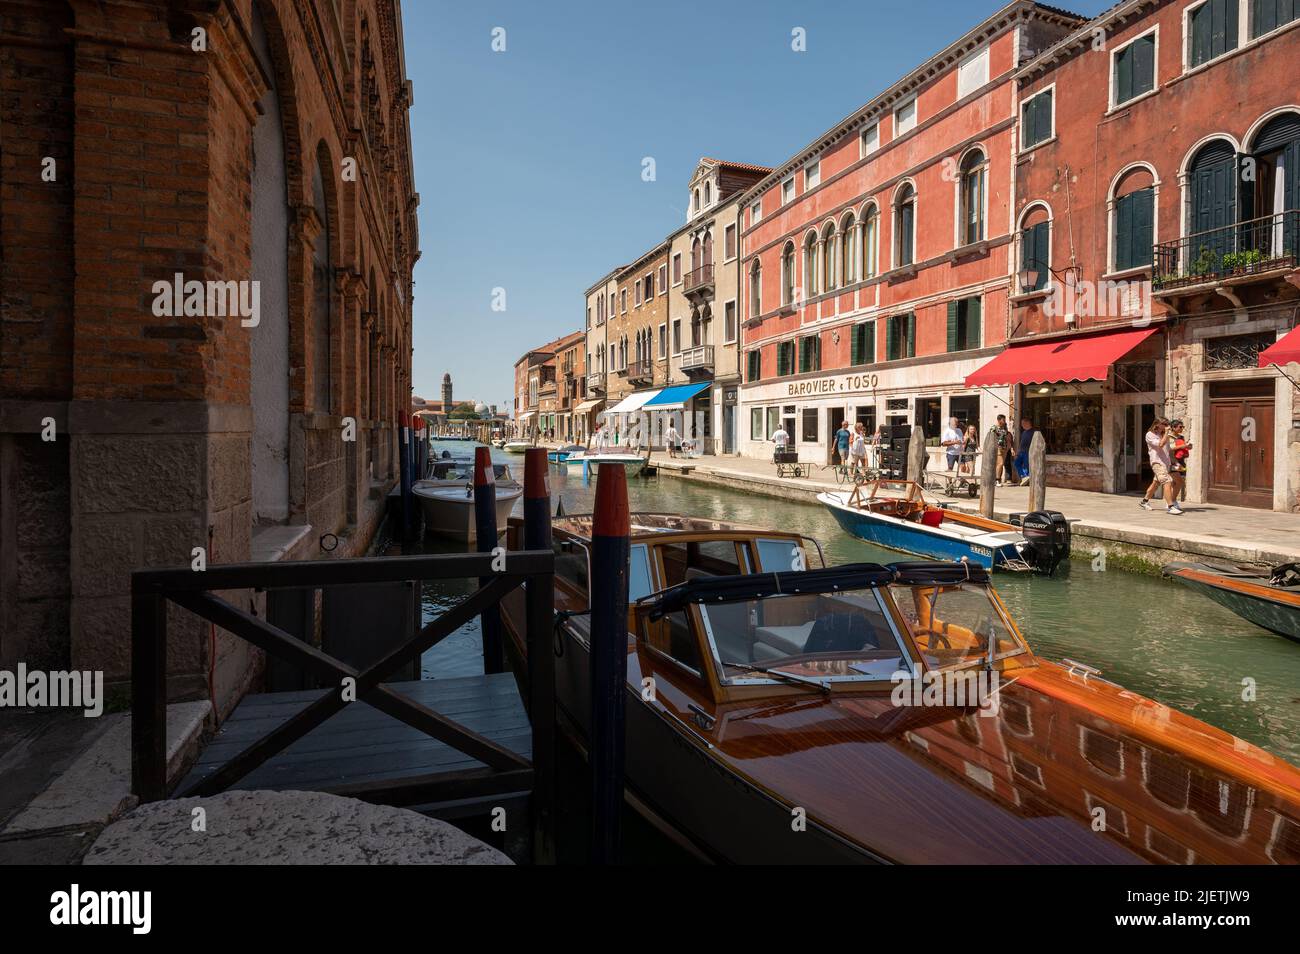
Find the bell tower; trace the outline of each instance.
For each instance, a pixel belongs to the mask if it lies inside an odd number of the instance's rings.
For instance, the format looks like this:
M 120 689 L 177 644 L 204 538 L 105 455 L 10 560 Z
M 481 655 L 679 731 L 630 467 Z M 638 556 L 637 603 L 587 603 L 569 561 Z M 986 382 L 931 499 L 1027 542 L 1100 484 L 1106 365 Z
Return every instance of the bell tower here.
M 442 395 L 443 409 L 445 413 L 449 413 L 452 409 L 453 392 L 450 372 L 444 373 L 442 384 Z

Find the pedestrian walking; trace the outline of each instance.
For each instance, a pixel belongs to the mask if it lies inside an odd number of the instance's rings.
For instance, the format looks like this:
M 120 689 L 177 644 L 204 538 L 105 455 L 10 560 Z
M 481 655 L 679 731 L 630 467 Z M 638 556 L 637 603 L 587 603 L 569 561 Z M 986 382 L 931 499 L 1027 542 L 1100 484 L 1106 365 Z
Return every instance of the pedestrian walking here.
M 1154 478 L 1140 502 L 1140 507 L 1145 510 L 1151 510 L 1150 500 L 1159 489 L 1166 503 L 1166 512 L 1171 515 L 1179 515 L 1183 513 L 1174 495 L 1174 479 L 1170 472 L 1171 460 L 1169 447 L 1172 437 L 1167 419 L 1157 418 L 1145 436 L 1145 441 Z
M 972 424 L 966 428 L 958 470 L 958 474 L 974 475 L 974 464 L 979 447 L 979 438 L 976 426 Z
M 836 461 L 841 465 L 847 465 L 849 461 L 850 444 L 852 439 L 852 434 L 850 430 L 848 421 L 842 421 L 840 428 L 835 434 L 835 447 L 838 460 Z
M 1013 455 L 1011 448 L 1012 441 L 1005 414 L 998 414 L 994 426 L 990 429 L 994 438 L 995 468 L 995 485 L 1005 485 L 1011 483 L 1011 475 L 1014 471 Z
M 867 437 L 864 424 L 858 421 L 854 428 L 854 432 L 850 448 L 850 457 L 853 470 L 866 470 L 867 446 Z
M 1017 453 L 1014 462 L 1015 470 L 1021 486 L 1028 485 L 1030 481 L 1029 452 L 1033 437 L 1038 432 L 1029 418 L 1024 416 L 1021 421 Z
M 956 416 L 948 419 L 948 425 L 942 430 L 941 444 L 945 449 L 947 465 L 947 470 L 952 471 L 960 456 L 964 438 Z
M 669 457 L 673 458 L 677 457 L 681 442 L 680 434 L 677 431 L 674 424 L 670 421 L 665 435 L 665 439 L 668 446 Z
M 1193 445 L 1184 434 L 1185 426 L 1183 421 L 1176 419 L 1170 422 L 1170 473 L 1173 480 L 1175 501 L 1180 502 L 1186 499 L 1186 484 L 1188 469 L 1188 462 Z
M 774 443 L 774 452 L 780 453 L 786 450 L 789 442 L 789 434 L 779 425 L 777 429 L 772 435 L 771 438 Z

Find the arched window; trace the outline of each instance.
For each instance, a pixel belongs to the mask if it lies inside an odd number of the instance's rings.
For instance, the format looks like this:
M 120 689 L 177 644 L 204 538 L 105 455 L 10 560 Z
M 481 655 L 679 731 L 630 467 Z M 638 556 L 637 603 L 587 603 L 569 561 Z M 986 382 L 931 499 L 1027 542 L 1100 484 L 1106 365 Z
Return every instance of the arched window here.
M 1287 224 L 1290 240 L 1294 243 L 1296 210 L 1300 209 L 1300 114 L 1288 111 L 1281 113 L 1269 120 L 1252 139 L 1251 150 L 1256 162 L 1256 174 L 1251 182 L 1243 182 L 1243 204 L 1249 203 L 1244 215 L 1254 218 L 1280 215 L 1285 212 L 1291 213 Z M 1279 220 L 1275 228 L 1281 228 L 1284 224 Z
M 791 304 L 794 298 L 795 276 L 795 247 L 792 241 L 786 244 L 782 252 L 781 267 L 781 304 L 786 305 Z
M 913 264 L 915 257 L 915 235 L 916 193 L 914 187 L 909 183 L 905 183 L 899 188 L 895 198 L 894 249 L 895 266 L 900 268 Z
M 694 190 L 693 199 L 693 211 L 699 211 L 701 206 L 700 199 L 700 192 L 698 188 Z
M 703 251 L 702 249 L 703 259 L 702 264 L 707 266 L 712 264 L 712 231 L 705 233 L 703 241 Z
M 706 182 L 704 189 L 704 202 L 706 206 L 712 203 L 712 198 L 711 183 Z
M 806 300 L 818 293 L 818 245 L 816 233 L 809 233 L 805 239 L 804 250 L 804 270 L 801 299 Z
M 987 164 L 984 153 L 978 149 L 973 149 L 963 158 L 960 169 L 959 225 L 960 230 L 959 245 L 968 245 L 983 241 L 985 237 L 985 197 Z
M 878 259 L 879 218 L 878 208 L 872 202 L 866 209 L 863 214 L 861 249 L 862 259 L 862 275 L 864 279 L 874 278 L 877 273 Z
M 857 247 L 860 240 L 860 233 L 856 226 L 856 219 L 853 213 L 849 212 L 841 221 L 841 233 L 839 266 L 842 283 L 846 286 L 858 281 L 857 265 L 860 259 Z
M 1051 224 L 1050 211 L 1046 205 L 1038 203 L 1031 206 L 1022 214 L 1019 235 L 1020 252 L 1019 257 L 1020 266 L 1019 271 L 1028 271 L 1028 281 L 1021 281 L 1019 291 L 1022 295 L 1045 288 L 1050 278 L 1051 240 Z
M 1110 269 L 1117 271 L 1153 266 L 1153 254 L 1155 205 L 1155 185 L 1151 170 L 1145 166 L 1137 166 L 1124 171 L 1113 183 L 1108 203 L 1111 235 L 1110 248 Z
M 829 292 L 837 287 L 837 236 L 834 224 L 829 224 L 823 233 L 822 240 L 822 258 L 821 269 L 823 277 L 824 290 Z
M 749 290 L 750 302 L 749 317 L 756 318 L 762 314 L 761 287 L 761 266 L 759 260 L 755 257 L 750 270 L 750 285 Z

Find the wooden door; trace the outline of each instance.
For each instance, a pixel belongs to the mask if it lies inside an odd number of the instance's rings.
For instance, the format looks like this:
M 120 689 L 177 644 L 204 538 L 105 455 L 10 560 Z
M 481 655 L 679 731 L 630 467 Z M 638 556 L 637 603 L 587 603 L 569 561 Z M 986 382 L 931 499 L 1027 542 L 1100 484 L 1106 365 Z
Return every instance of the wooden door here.
M 1202 455 L 1193 450 L 1192 467 L 1200 457 L 1207 464 L 1207 499 L 1213 503 L 1271 509 L 1273 501 L 1273 440 L 1274 404 L 1272 398 L 1259 396 L 1223 396 L 1210 400 L 1209 446 Z

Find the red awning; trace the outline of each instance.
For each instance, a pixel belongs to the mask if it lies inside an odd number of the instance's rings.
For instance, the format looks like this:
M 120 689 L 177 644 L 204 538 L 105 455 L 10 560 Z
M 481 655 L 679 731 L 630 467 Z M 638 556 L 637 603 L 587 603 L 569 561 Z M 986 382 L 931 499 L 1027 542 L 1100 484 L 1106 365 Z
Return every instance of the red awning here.
M 1264 368 L 1274 365 L 1284 365 L 1294 362 L 1300 362 L 1300 326 L 1297 326 L 1280 339 L 1260 353 L 1258 361 L 1259 367 Z
M 965 379 L 966 386 L 988 386 L 1098 380 L 1105 380 L 1110 366 L 1157 331 L 1156 327 L 1134 329 L 1130 328 L 1083 336 L 1063 338 L 1011 346 Z

